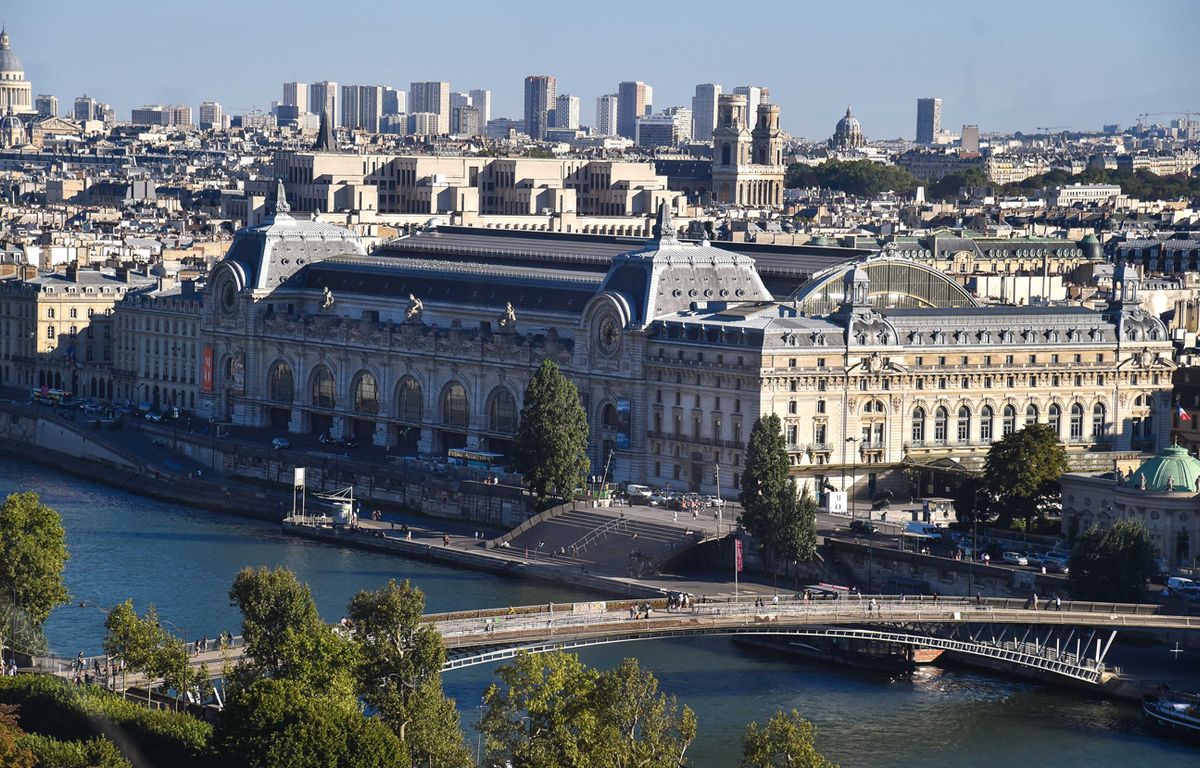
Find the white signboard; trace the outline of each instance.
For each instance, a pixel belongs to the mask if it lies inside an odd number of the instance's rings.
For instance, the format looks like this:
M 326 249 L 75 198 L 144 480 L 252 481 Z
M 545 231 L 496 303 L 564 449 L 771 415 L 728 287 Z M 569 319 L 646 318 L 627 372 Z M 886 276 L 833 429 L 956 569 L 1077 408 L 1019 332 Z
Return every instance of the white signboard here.
M 847 493 L 844 491 L 832 491 L 827 493 L 827 511 L 829 514 L 842 515 L 848 515 Z
M 301 487 L 305 485 L 305 468 L 301 467 L 296 467 L 294 470 L 294 487 Z

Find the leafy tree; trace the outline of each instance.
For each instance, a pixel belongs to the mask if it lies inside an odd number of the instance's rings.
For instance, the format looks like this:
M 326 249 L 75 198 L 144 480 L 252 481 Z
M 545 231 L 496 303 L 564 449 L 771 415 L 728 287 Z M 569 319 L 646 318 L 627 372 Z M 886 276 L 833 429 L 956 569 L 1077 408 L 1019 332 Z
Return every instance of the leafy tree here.
M 987 511 L 986 498 L 983 492 L 983 482 L 975 476 L 968 476 L 961 481 L 951 493 L 958 522 L 966 524 L 974 522 L 977 516 L 980 521 L 987 520 Z
M 399 585 L 393 580 L 377 591 L 361 591 L 350 602 L 348 614 L 354 624 L 356 641 L 360 649 L 357 675 L 360 694 L 407 747 L 412 763 L 421 766 L 462 766 L 471 764 L 471 753 L 464 743 L 454 702 L 445 696 L 441 685 L 440 674 L 445 655 L 440 636 L 429 624 L 422 622 L 425 605 L 423 593 L 406 581 Z
M 1005 527 L 1010 526 L 1014 517 L 1023 517 L 1029 521 L 1045 512 L 1048 505 L 1060 493 L 1059 478 L 1067 469 L 1066 454 L 1054 430 L 1047 424 L 1031 424 L 992 444 L 985 462 L 983 486 L 992 506 L 998 511 L 1000 524 Z
M 0 633 L 6 632 L 14 622 L 14 612 L 27 628 L 32 645 L 42 645 L 40 629 L 54 608 L 67 602 L 70 597 L 61 576 L 69 555 L 60 516 L 55 510 L 41 503 L 37 493 L 24 492 L 9 495 L 0 508 L 0 609 Z
M 779 557 L 789 562 L 810 560 L 816 555 L 817 541 L 815 519 L 817 508 L 816 501 L 807 487 L 798 496 L 794 479 L 789 478 L 786 489 L 781 499 L 778 532 L 777 553 Z
M 760 728 L 756 722 L 749 723 L 743 738 L 743 757 L 740 764 L 741 768 L 838 768 L 835 764 L 818 753 L 814 743 L 815 730 L 811 722 L 804 720 L 794 708 L 789 714 L 779 710 L 771 718 L 765 727 Z
M 1148 530 L 1142 520 L 1122 519 L 1107 527 L 1093 526 L 1079 536 L 1073 548 L 1069 563 L 1068 587 L 1076 599 L 1109 602 L 1139 602 L 1144 595 L 1146 584 L 1155 571 L 1155 548 Z
M 747 448 L 745 468 L 743 472 L 741 498 L 743 511 L 740 520 L 749 532 L 756 538 L 767 555 L 773 557 L 781 553 L 781 513 L 786 508 L 788 516 L 795 518 L 795 485 L 789 482 L 788 458 L 781 422 L 777 415 L 771 414 L 758 418 L 751 431 Z
M 601 673 L 594 689 L 596 722 L 599 726 L 598 744 L 592 755 L 606 760 L 615 768 L 632 768 L 637 765 L 652 768 L 670 768 L 683 765 L 687 749 L 696 736 L 697 726 L 695 715 L 689 707 L 679 708 L 675 697 L 668 697 L 659 692 L 657 679 L 651 672 L 640 669 L 637 659 L 626 658 L 616 668 Z
M 573 497 L 575 489 L 585 482 L 589 466 L 587 452 L 588 428 L 586 415 L 581 405 L 577 389 L 562 373 L 553 361 L 545 360 L 535 373 L 525 391 L 519 426 L 512 453 L 513 467 L 523 475 L 531 490 L 543 504 L 554 495 L 565 498 Z
M 501 684 L 492 683 L 483 695 L 485 711 L 479 727 L 487 756 L 494 764 L 503 764 L 506 759 L 515 765 L 543 768 L 563 768 L 589 765 L 588 758 L 592 753 L 596 713 L 588 708 L 598 675 L 583 665 L 576 655 L 557 652 L 536 655 L 523 652 L 510 664 L 501 667 L 495 672 Z
M 841 161 L 829 160 L 817 166 L 809 166 L 797 163 L 788 167 L 785 172 L 785 184 L 786 188 L 815 187 L 835 190 L 861 196 L 872 197 L 887 191 L 894 191 L 900 194 L 910 194 L 918 182 L 908 171 L 898 166 L 891 166 L 869 161 Z
M 18 707 L 6 704 L 0 704 L 0 765 L 9 768 L 34 768 L 36 763 L 34 754 L 19 743 L 21 738 L 24 734 L 18 724 L 17 712 Z
M 230 698 L 220 716 L 216 733 L 216 750 L 224 765 L 234 768 L 273 768 L 278 765 L 293 768 L 392 768 L 410 765 L 400 741 L 381 720 L 364 716 L 356 705 L 339 694 L 322 693 L 294 680 L 260 678 L 253 681 Z
M 192 691 L 206 684 L 208 679 L 205 671 L 191 667 L 185 643 L 172 635 L 162 627 L 155 606 L 150 606 L 144 618 L 138 616 L 131 599 L 110 609 L 105 624 L 107 632 L 103 645 L 107 654 L 124 659 L 128 669 L 143 673 L 151 679 L 161 679 L 167 687 L 176 691 Z
M 238 573 L 229 594 L 230 599 L 238 605 L 243 618 L 242 633 L 246 645 L 244 657 L 230 675 L 234 687 L 247 685 L 258 677 L 295 682 L 305 689 L 350 701 L 354 699 L 353 671 L 356 663 L 356 647 L 321 619 L 307 585 L 300 583 L 292 571 L 282 568 L 246 568 Z
M 496 670 L 501 683 L 490 686 L 483 697 L 487 708 L 479 728 L 484 736 L 489 765 L 510 764 L 540 768 L 625 768 L 629 766 L 665 768 L 683 765 L 686 749 L 696 735 L 696 720 L 689 708 L 679 708 L 675 700 L 660 693 L 653 674 L 641 670 L 635 660 L 627 659 L 615 669 L 600 674 L 584 666 L 575 655 L 556 652 L 542 655 L 520 654 L 513 663 Z

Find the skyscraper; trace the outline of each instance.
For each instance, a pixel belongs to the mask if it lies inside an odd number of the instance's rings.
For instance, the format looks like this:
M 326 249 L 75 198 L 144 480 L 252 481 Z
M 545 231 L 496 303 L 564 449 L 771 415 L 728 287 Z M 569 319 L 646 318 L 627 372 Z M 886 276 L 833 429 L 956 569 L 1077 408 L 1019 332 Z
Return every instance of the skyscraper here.
M 332 127 L 338 126 L 340 117 L 337 108 L 337 83 L 332 81 L 322 81 L 309 85 L 308 111 L 319 115 L 327 111 L 334 122 Z
M 484 89 L 474 89 L 469 92 L 471 99 L 471 104 L 480 112 L 479 116 L 481 121 L 481 125 L 485 125 L 491 118 L 491 91 Z
M 450 97 L 451 123 L 451 133 L 457 135 L 463 132 L 459 117 L 460 110 L 465 107 L 471 106 L 471 98 L 468 93 L 460 92 L 451 92 Z
M 42 94 L 37 96 L 35 103 L 35 108 L 39 117 L 57 116 L 58 112 L 58 102 L 55 96 L 48 94 Z
M 103 119 L 98 110 L 98 105 L 94 98 L 85 95 L 74 99 L 72 114 L 73 119 L 80 122 L 85 121 Z
M 554 113 L 555 117 L 553 128 L 578 129 L 580 125 L 580 99 L 576 96 L 564 94 L 556 96 Z
M 977 125 L 968 124 L 963 126 L 961 136 L 961 154 L 965 156 L 974 156 L 979 154 L 979 129 Z
M 358 124 L 361 129 L 374 133 L 380 132 L 381 120 L 383 113 L 383 99 L 384 87 L 376 85 L 358 86 Z
M 340 125 L 349 130 L 359 129 L 359 109 L 358 86 L 352 85 L 342 85 L 341 89 L 340 108 Z
M 618 91 L 618 111 L 617 130 L 619 135 L 631 139 L 636 139 L 637 121 L 638 117 L 644 116 L 652 98 L 650 87 L 640 81 L 624 81 L 619 84 Z
M 309 88 L 306 83 L 298 82 L 289 82 L 283 84 L 283 95 L 282 104 L 297 107 L 298 113 L 302 113 L 309 112 Z
M 744 118 L 747 122 L 745 127 L 752 130 L 755 126 L 754 121 L 757 119 L 759 103 L 769 102 L 768 90 L 760 86 L 747 86 L 736 87 L 732 93 L 746 96 L 747 103 Z
M 618 127 L 618 111 L 619 99 L 618 94 L 608 94 L 601 96 L 597 99 L 596 118 L 594 129 L 596 134 L 604 136 L 616 136 Z
M 411 82 L 409 97 L 409 113 L 430 113 L 436 115 L 436 134 L 450 134 L 450 86 L 448 82 L 442 81 Z M 424 129 L 429 129 L 428 120 L 422 120 L 419 125 Z
M 470 105 L 466 105 L 458 108 L 455 114 L 455 118 L 458 123 L 456 134 L 463 136 L 478 136 L 483 134 L 483 125 L 480 120 L 480 111 L 477 107 Z
M 524 113 L 526 132 L 535 140 L 544 139 L 546 127 L 550 127 L 549 112 L 555 108 L 556 92 L 556 78 L 548 75 L 530 75 L 524 79 Z
M 220 103 L 213 101 L 206 101 L 201 103 L 199 110 L 199 127 L 203 130 L 220 130 L 223 126 L 223 109 Z
M 933 144 L 936 138 L 941 131 L 941 98 L 918 98 L 917 103 L 917 115 L 916 142 L 920 144 Z
M 696 86 L 692 102 L 692 115 L 693 123 L 692 134 L 694 139 L 700 141 L 710 141 L 717 122 L 717 114 L 718 100 L 723 88 L 720 84 L 705 83 Z
M 407 109 L 407 94 L 403 91 L 388 87 L 383 87 L 382 106 L 384 115 L 397 115 L 406 113 Z

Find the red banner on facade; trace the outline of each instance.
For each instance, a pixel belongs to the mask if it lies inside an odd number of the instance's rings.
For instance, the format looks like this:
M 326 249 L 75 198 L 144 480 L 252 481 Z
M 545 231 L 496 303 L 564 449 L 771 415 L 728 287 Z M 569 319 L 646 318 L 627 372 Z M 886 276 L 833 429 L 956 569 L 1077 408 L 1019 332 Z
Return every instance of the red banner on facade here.
M 211 394 L 213 391 L 214 369 L 214 351 L 211 346 L 205 345 L 202 351 L 202 392 Z
M 738 574 L 743 571 L 743 554 L 742 539 L 735 539 L 735 570 Z

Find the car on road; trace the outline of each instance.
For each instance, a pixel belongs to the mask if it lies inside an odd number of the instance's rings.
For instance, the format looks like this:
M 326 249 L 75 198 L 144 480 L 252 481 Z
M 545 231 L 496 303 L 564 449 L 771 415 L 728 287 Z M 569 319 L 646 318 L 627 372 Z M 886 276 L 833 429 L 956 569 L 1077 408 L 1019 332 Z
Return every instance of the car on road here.
M 860 519 L 855 519 L 850 522 L 849 529 L 853 532 L 865 535 L 869 535 L 877 532 L 878 528 L 874 523 L 868 520 Z
M 1048 573 L 1058 573 L 1065 574 L 1069 573 L 1068 559 L 1049 555 L 1045 555 L 1041 557 L 1041 565 L 1045 567 Z
M 271 446 L 275 450 L 287 449 L 291 447 L 290 442 L 287 438 L 281 437 L 277 437 L 272 440 Z
M 1024 566 L 1028 566 L 1029 562 L 1026 556 L 1017 552 L 1007 551 L 1002 554 L 1002 562 L 1012 565 Z
M 653 492 L 651 488 L 647 486 L 638 484 L 628 484 L 626 487 L 626 493 L 630 500 L 635 502 L 646 503 L 651 499 Z
M 154 411 L 150 411 L 145 414 L 145 420 L 150 422 L 157 423 L 161 423 L 163 420 L 163 415 L 159 412 Z

